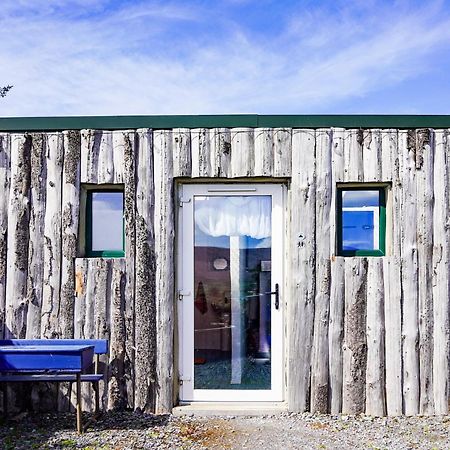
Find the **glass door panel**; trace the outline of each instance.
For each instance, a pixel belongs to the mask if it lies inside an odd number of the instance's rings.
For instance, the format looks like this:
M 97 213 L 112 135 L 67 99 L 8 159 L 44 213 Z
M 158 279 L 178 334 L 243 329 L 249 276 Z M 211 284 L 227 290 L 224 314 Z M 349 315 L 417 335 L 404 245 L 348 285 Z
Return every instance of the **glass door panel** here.
M 271 389 L 271 353 L 270 348 L 271 326 L 270 296 L 271 282 L 271 220 L 272 202 L 270 196 L 197 196 L 194 200 L 194 292 L 194 389 Z

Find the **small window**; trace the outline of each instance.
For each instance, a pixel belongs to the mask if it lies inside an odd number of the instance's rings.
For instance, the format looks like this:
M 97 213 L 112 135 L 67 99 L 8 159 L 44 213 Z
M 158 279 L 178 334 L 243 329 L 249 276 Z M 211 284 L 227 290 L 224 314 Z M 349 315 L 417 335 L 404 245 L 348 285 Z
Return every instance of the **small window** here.
M 342 187 L 337 190 L 337 235 L 338 254 L 342 256 L 381 256 L 385 255 L 386 206 L 384 187 Z
M 88 190 L 86 200 L 86 256 L 117 257 L 124 256 L 124 195 L 123 190 Z

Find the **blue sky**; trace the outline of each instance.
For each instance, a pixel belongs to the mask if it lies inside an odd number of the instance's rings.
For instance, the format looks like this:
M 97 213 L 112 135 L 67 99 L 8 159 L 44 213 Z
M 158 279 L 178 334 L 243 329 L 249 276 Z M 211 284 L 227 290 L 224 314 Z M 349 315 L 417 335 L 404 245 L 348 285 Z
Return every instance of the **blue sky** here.
M 450 1 L 413 1 L 337 0 L 323 1 L 219 0 L 215 1 L 87 0 L 1 0 L 0 5 L 0 85 L 13 84 L 14 88 L 0 103 L 0 116 L 155 114 L 210 114 L 233 113 L 284 114 L 347 114 L 356 113 L 415 114 L 450 114 Z

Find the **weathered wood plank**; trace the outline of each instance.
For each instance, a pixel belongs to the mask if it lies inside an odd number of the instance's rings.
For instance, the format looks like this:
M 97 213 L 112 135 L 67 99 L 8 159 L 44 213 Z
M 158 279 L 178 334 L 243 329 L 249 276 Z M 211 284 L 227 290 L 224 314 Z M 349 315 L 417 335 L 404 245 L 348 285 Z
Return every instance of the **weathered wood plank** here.
M 311 381 L 311 411 L 326 413 L 328 409 L 329 375 L 328 344 L 328 335 L 331 275 L 330 260 L 331 253 L 330 242 L 331 191 L 332 167 L 332 145 L 331 131 L 319 128 L 316 132 L 316 229 L 316 268 L 315 273 L 316 281 L 313 343 L 311 368 L 312 372 Z
M 124 362 L 124 376 L 126 383 L 127 407 L 134 408 L 135 385 L 135 276 L 136 218 L 136 157 L 137 153 L 136 146 L 139 141 L 143 139 L 147 142 L 150 138 L 150 146 L 152 134 L 151 130 L 145 129 L 139 129 L 136 133 L 128 131 L 123 131 L 124 153 L 124 206 L 125 228 L 125 248 L 126 270 L 125 305 L 124 318 L 125 316 L 125 334 L 126 338 Z
M 254 172 L 254 129 L 250 128 L 233 128 L 231 131 L 231 177 L 244 177 L 253 176 Z
M 367 352 L 366 389 L 366 414 L 377 416 L 384 416 L 386 412 L 385 377 L 385 329 L 384 304 L 385 298 L 383 278 L 383 260 L 380 258 L 374 258 L 369 260 L 368 265 L 367 288 L 367 316 L 366 320 Z
M 376 129 L 368 130 L 364 133 L 364 140 L 362 144 L 363 158 L 363 168 L 364 182 L 378 182 L 383 181 L 382 176 L 382 139 L 380 130 Z
M 172 141 L 169 132 L 159 130 L 154 132 L 155 202 L 155 217 L 154 221 L 155 231 L 156 280 L 157 332 L 157 382 L 159 387 L 155 401 L 155 412 L 160 413 L 171 412 L 173 404 L 173 357 L 174 345 L 173 341 L 174 329 L 174 218 Z
M 52 133 L 47 136 L 46 159 L 47 174 L 46 193 L 46 202 L 44 230 L 44 280 L 42 306 L 41 329 L 41 337 L 46 338 L 56 338 L 61 337 L 61 328 L 59 322 L 60 292 L 61 272 L 61 253 L 62 249 L 61 242 L 61 233 L 62 178 L 64 145 L 62 133 Z
M 353 129 L 344 131 L 344 182 L 360 182 L 364 180 L 363 148 L 362 147 L 364 139 L 364 130 L 360 129 L 356 130 Z
M 59 317 L 61 329 L 61 336 L 65 338 L 72 338 L 74 334 L 74 301 L 75 273 L 75 259 L 77 255 L 78 231 L 80 208 L 80 156 L 81 146 L 80 133 L 77 131 L 68 131 L 64 133 L 64 160 L 62 182 L 62 252 L 61 275 L 60 313 Z
M 6 308 L 6 328 L 5 333 L 6 337 L 25 338 L 26 334 L 27 306 L 26 298 L 27 288 L 28 255 L 29 233 L 30 195 L 31 167 L 31 154 L 32 140 L 31 135 L 13 135 L 11 151 L 11 180 L 8 211 L 7 256 Z
M 418 273 L 419 281 L 418 285 L 419 307 L 419 338 L 420 398 L 419 413 L 424 414 L 434 414 L 433 387 L 433 309 L 432 272 L 433 248 L 433 203 L 434 199 L 433 186 L 434 134 L 429 130 L 418 130 L 416 145 L 416 166 L 417 227 Z
M 336 214 L 331 213 L 329 218 L 330 224 L 330 251 L 332 256 L 331 263 L 330 311 L 329 336 L 329 357 L 330 397 L 329 402 L 330 412 L 334 414 L 342 412 L 343 373 L 343 345 L 344 323 L 345 285 L 345 258 L 339 257 L 335 257 L 336 251 Z M 341 128 L 332 128 L 331 157 L 332 162 L 331 199 L 331 211 L 336 211 L 337 184 L 344 180 L 345 159 L 344 158 L 344 144 L 345 130 Z
M 136 348 L 135 369 L 135 408 L 145 411 L 154 411 L 157 392 L 156 380 L 157 354 L 156 318 L 157 312 L 155 275 L 156 269 L 155 248 L 154 211 L 155 198 L 153 174 L 153 148 L 152 133 L 139 134 L 139 142 L 136 155 L 136 218 L 135 222 L 136 230 L 136 263 L 135 272 L 136 280 L 135 303 L 135 344 Z M 181 144 L 174 139 L 174 151 Z M 186 139 L 184 136 L 179 139 Z
M 345 267 L 345 304 L 344 327 L 343 368 L 343 398 L 342 413 L 358 414 L 365 411 L 367 347 L 366 338 L 366 301 L 367 279 L 367 258 L 346 258 Z
M 315 275 L 315 217 L 316 199 L 315 134 L 314 130 L 304 130 L 299 129 L 293 131 L 292 150 L 292 175 L 291 192 L 290 255 L 291 299 L 288 303 L 287 326 L 288 334 L 288 406 L 291 411 L 304 411 L 309 410 L 311 366 L 312 339 L 314 320 Z M 301 328 L 297 325 L 302 322 Z
M 45 157 L 45 145 L 46 135 L 36 133 L 32 135 L 31 160 L 30 199 L 31 204 L 29 229 L 30 231 L 29 250 L 28 248 L 29 259 L 27 287 L 27 314 L 26 339 L 40 338 L 41 309 L 42 305 L 43 283 L 44 269 L 43 265 L 44 241 L 45 195 L 46 176 Z
M 274 160 L 273 177 L 287 177 L 291 176 L 292 150 L 292 128 L 273 128 L 273 146 Z
M 117 184 L 121 184 L 124 183 L 124 171 L 125 167 L 124 158 L 125 144 L 126 146 L 125 138 L 129 130 L 123 131 L 114 131 L 112 134 L 113 160 L 113 171 L 114 175 L 113 182 Z
M 89 259 L 85 258 L 77 258 L 75 261 L 75 293 L 74 316 L 74 339 L 88 339 L 85 328 L 87 311 L 87 283 L 88 265 Z
M 97 173 L 97 183 L 102 184 L 112 183 L 114 180 L 114 160 L 113 137 L 113 133 L 110 131 L 102 131 L 101 136 L 100 143 L 98 152 Z
M 385 377 L 386 399 L 386 413 L 390 416 L 402 414 L 402 321 L 401 303 L 402 301 L 401 288 L 401 264 L 400 255 L 385 257 L 383 261 L 384 290 L 385 296 L 384 308 L 385 324 Z
M 393 178 L 394 167 L 397 150 L 397 129 L 385 129 L 381 131 L 381 167 L 382 179 L 384 181 L 391 181 Z
M 74 337 L 78 339 L 92 339 L 95 337 L 93 327 L 94 305 L 94 299 L 92 293 L 93 285 L 94 271 L 91 264 L 94 260 L 90 258 L 77 258 L 75 261 L 75 294 L 76 292 L 74 311 Z M 94 406 L 93 391 L 90 383 L 82 383 L 82 402 L 83 410 L 89 411 L 93 410 Z M 76 392 L 72 391 L 71 405 L 76 405 Z M 89 276 L 91 279 L 88 283 Z
M 112 272 L 111 276 L 110 321 L 110 348 L 108 370 L 108 409 L 123 409 L 126 405 L 125 353 L 125 343 L 126 343 L 124 314 L 125 310 L 126 262 L 124 258 L 117 258 L 111 261 L 111 268 Z
M 81 130 L 81 177 L 80 179 L 81 183 L 89 183 L 98 184 L 98 172 L 99 156 L 103 132 L 95 130 L 88 130 Z
M 191 165 L 191 133 L 189 128 L 178 128 L 172 130 L 173 146 L 173 151 L 174 177 L 190 177 L 192 168 Z
M 227 128 L 217 128 L 213 130 L 214 138 L 212 152 L 212 175 L 215 177 L 230 177 L 231 163 L 231 131 Z
M 419 413 L 419 347 L 418 298 L 418 266 L 417 243 L 417 218 L 416 175 L 415 153 L 416 147 L 415 130 L 399 133 L 399 152 L 403 160 L 401 167 L 403 172 L 401 176 L 402 182 L 402 207 L 403 217 L 409 220 L 402 220 L 402 275 L 403 297 L 403 321 L 402 325 L 403 341 L 403 380 L 404 414 L 413 415 Z
M 331 187 L 332 191 L 331 198 L 331 210 L 336 212 L 337 184 L 344 181 L 345 169 L 344 146 L 345 130 L 341 128 L 332 128 L 332 180 Z M 337 248 L 336 237 L 337 233 L 336 224 L 336 214 L 330 214 L 330 248 L 332 255 L 336 255 Z
M 8 133 L 0 133 L 0 337 L 4 338 L 6 298 L 6 279 L 7 257 L 7 237 L 8 215 L 8 211 L 10 184 L 10 173 L 11 167 L 10 163 L 11 149 L 11 135 Z
M 255 166 L 254 175 L 268 177 L 273 176 L 274 172 L 274 143 L 273 128 L 257 128 L 255 131 Z M 292 152 L 292 142 L 290 142 L 289 148 Z M 292 154 L 288 157 L 292 160 Z M 293 132 L 297 132 L 297 130 L 293 130 Z
M 450 157 L 450 139 L 449 130 L 437 130 L 435 137 L 434 178 L 433 240 L 433 302 L 433 391 L 435 414 L 448 414 L 449 386 L 449 349 L 450 345 L 449 302 L 450 294 L 449 290 L 450 282 L 449 268 L 450 262 L 450 241 L 448 230 L 450 219 L 450 175 L 449 171 Z
M 111 325 L 110 316 L 112 295 L 111 290 L 112 266 L 112 259 L 97 258 L 93 265 L 95 273 L 94 278 L 95 282 L 94 293 L 94 333 L 96 339 L 106 339 L 110 342 L 111 332 Z M 100 371 L 103 372 L 105 381 L 100 383 L 100 396 L 103 409 L 107 409 L 108 404 L 107 399 L 109 379 L 109 374 L 108 367 L 109 361 L 107 355 L 100 355 L 101 364 Z
M 208 177 L 212 176 L 212 163 L 211 158 L 212 154 L 211 150 L 212 130 L 204 128 L 199 129 L 191 129 L 191 134 L 192 167 L 192 178 L 203 177 Z
M 329 319 L 329 381 L 330 387 L 329 394 L 330 414 L 339 414 L 342 410 L 343 371 L 343 347 L 344 325 L 345 284 L 345 258 L 341 257 L 334 257 L 331 262 L 330 310 Z

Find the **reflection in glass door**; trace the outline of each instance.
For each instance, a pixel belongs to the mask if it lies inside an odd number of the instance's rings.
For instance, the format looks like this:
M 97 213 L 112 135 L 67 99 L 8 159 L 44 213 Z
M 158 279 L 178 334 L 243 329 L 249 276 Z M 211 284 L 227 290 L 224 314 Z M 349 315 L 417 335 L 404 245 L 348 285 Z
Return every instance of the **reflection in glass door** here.
M 184 296 L 181 319 L 182 351 L 182 393 L 186 400 L 260 400 L 281 399 L 282 340 L 281 335 L 281 317 L 279 297 L 279 279 L 281 265 L 282 229 L 281 210 L 275 228 L 273 222 L 273 211 L 281 206 L 281 188 L 267 187 L 257 188 L 205 188 L 201 186 L 183 186 L 183 247 L 183 285 L 192 287 L 188 295 Z M 273 257 L 278 258 L 275 278 L 273 278 Z M 274 241 L 274 228 L 279 232 Z M 279 247 L 274 252 L 274 243 Z

